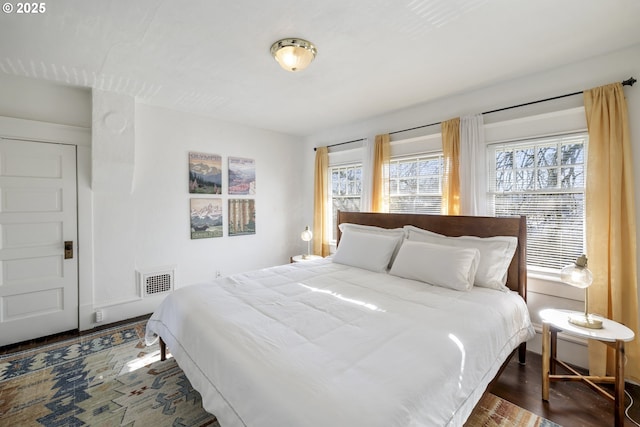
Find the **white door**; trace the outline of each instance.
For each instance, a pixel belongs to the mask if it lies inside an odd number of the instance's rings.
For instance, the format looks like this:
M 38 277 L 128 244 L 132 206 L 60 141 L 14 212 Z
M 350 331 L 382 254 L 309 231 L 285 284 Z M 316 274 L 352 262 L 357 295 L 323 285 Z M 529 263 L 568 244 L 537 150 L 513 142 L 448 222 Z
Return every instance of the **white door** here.
M 49 335 L 78 328 L 78 276 L 77 249 L 76 146 L 0 139 L 0 346 Z M 69 252 L 65 257 L 65 241 L 73 245 L 73 256 Z

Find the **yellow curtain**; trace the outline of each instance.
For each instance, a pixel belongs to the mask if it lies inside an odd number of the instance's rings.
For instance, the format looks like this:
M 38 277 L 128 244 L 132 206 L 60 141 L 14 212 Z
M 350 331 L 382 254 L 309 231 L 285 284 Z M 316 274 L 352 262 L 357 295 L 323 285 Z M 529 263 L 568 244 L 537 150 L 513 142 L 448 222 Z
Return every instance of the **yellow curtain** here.
M 636 339 L 625 344 L 626 356 L 625 376 L 640 382 L 640 338 L 638 334 L 638 306 L 636 252 L 636 220 L 634 194 L 633 159 L 631 150 L 627 108 L 622 85 L 616 83 L 584 91 L 584 100 L 589 136 L 586 191 L 586 219 L 587 253 L 594 280 L 589 292 L 589 312 L 600 314 L 625 325 L 634 331 Z M 611 375 L 614 371 L 613 349 L 597 342 L 589 342 L 589 367 L 592 375 Z
M 377 212 L 388 212 L 389 182 L 388 172 L 389 168 L 390 150 L 390 134 L 382 134 L 375 137 L 374 151 L 373 170 L 372 201 L 372 211 Z
M 318 147 L 316 150 L 315 165 L 314 188 L 314 201 L 313 252 L 316 255 L 327 256 L 330 254 L 329 245 L 329 239 L 330 231 L 328 226 L 329 222 L 327 206 L 328 186 L 328 147 Z
M 442 190 L 442 198 L 441 213 L 444 215 L 460 215 L 460 175 L 459 171 L 460 155 L 460 118 L 456 118 L 442 122 L 441 126 L 442 130 L 442 139 L 444 163 Z

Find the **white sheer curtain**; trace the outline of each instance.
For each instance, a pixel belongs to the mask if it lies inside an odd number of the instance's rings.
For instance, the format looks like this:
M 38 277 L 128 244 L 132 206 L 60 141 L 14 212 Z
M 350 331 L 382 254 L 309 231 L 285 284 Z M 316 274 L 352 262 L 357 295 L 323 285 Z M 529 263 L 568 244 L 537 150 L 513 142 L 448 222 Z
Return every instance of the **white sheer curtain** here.
M 482 216 L 487 215 L 486 189 L 486 149 L 484 135 L 484 126 L 482 114 L 461 117 L 460 122 L 460 215 Z
M 372 205 L 373 170 L 374 154 L 374 144 L 371 143 L 368 138 L 364 138 L 362 145 L 363 154 L 362 189 L 360 204 L 360 212 L 367 212 L 371 211 Z

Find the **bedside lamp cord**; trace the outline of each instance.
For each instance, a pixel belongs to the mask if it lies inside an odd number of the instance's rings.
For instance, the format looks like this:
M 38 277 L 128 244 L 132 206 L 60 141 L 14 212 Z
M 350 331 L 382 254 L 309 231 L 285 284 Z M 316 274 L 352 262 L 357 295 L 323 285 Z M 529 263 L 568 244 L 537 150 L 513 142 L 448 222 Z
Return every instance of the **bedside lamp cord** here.
M 629 409 L 633 406 L 634 402 L 634 400 L 630 394 L 626 389 L 626 386 L 624 391 L 626 396 L 630 399 L 630 404 L 626 407 L 625 412 L 626 417 L 634 424 L 639 427 L 640 427 L 640 424 L 629 415 Z M 626 366 L 628 359 L 626 355 L 624 357 L 624 365 Z
M 630 399 L 630 403 L 629 404 L 625 410 L 625 414 L 628 419 L 634 424 L 639 427 L 640 427 L 640 424 L 632 418 L 631 417 L 629 414 L 629 410 L 633 405 L 634 401 L 630 394 L 625 389 L 625 393 L 629 398 Z

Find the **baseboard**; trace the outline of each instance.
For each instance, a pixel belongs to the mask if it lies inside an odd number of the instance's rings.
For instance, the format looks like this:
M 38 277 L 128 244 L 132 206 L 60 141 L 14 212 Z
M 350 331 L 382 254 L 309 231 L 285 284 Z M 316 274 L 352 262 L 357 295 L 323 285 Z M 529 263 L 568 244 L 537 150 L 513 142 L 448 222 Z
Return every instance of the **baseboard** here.
M 146 315 L 155 311 L 167 294 L 153 296 L 115 303 L 111 303 L 98 306 L 96 305 L 89 305 L 81 306 L 79 312 L 79 330 L 84 331 L 96 328 L 106 324 L 110 324 L 135 318 Z M 96 321 L 96 311 L 101 313 L 101 321 Z

